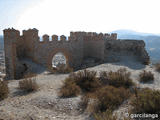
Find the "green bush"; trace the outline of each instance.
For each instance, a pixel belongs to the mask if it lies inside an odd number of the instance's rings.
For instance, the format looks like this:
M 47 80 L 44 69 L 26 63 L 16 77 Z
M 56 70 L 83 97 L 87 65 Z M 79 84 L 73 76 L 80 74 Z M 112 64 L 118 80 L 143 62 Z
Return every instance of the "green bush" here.
M 144 89 L 140 91 L 136 92 L 136 94 L 134 98 L 133 99 L 132 97 L 131 104 L 133 107 L 132 112 L 135 113 L 145 113 L 156 114 L 160 114 L 160 91 L 158 90 L 154 90 L 147 88 Z
M 3 81 L 0 80 L 0 100 L 2 100 L 8 97 L 9 91 L 8 85 L 7 82 Z
M 30 92 L 37 91 L 39 87 L 36 81 L 36 77 L 30 78 L 31 77 L 26 77 L 24 80 L 20 81 L 19 82 L 19 89 L 24 90 L 22 91 Z
M 117 70 L 119 71 L 113 72 L 112 71 L 108 72 L 104 71 L 100 72 L 100 80 L 101 80 L 103 84 L 107 85 L 111 85 L 117 87 L 123 87 L 128 88 L 134 85 L 134 83 L 133 83 L 131 78 L 130 77 L 130 72 L 126 72 L 128 71 L 124 68 L 120 68 L 122 69 Z
M 64 84 L 60 90 L 59 95 L 61 97 L 71 97 L 79 95 L 81 91 L 80 87 L 76 85 L 72 78 L 66 78 L 64 82 Z
M 139 74 L 139 80 L 140 82 L 144 82 L 145 83 L 150 81 L 154 81 L 154 74 L 151 72 L 150 71 L 148 72 L 144 70 L 144 71 Z
M 95 92 L 97 98 L 98 106 L 96 111 L 105 112 L 107 110 L 113 110 L 115 109 L 120 105 L 127 99 L 129 98 L 130 94 L 129 90 L 126 89 L 122 87 L 118 88 L 111 86 L 106 86 L 102 88 L 97 91 L 96 90 L 96 94 Z

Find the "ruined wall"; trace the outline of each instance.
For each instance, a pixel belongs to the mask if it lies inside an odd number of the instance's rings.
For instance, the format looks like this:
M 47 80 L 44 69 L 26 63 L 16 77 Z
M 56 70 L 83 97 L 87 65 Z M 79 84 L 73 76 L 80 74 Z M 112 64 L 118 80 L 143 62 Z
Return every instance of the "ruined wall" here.
M 145 44 L 143 40 L 115 40 L 117 41 L 112 40 L 108 40 L 106 41 L 105 42 L 105 60 L 110 62 L 111 61 L 116 62 L 114 61 L 119 61 L 119 57 L 123 56 L 124 55 L 134 55 L 138 58 L 136 59 L 140 61 L 144 64 L 148 64 L 149 62 L 149 56 L 145 48 Z
M 47 67 L 50 66 L 49 68 L 51 67 L 52 59 L 55 54 L 59 52 L 62 52 L 65 56 L 67 58 L 67 62 L 71 67 L 76 68 L 80 66 L 83 58 L 83 41 L 79 34 L 73 33 L 71 33 L 70 37 L 67 39 L 64 35 L 60 36 L 60 40 L 58 40 L 58 36 L 57 35 L 53 35 L 51 41 L 49 41 L 49 37 L 48 35 L 44 35 L 43 38 L 43 40 L 41 41 L 38 40 L 36 45 L 35 46 L 35 57 L 36 55 L 35 61 Z
M 22 59 L 26 58 L 31 60 L 36 63 L 38 63 L 44 66 L 49 70 L 52 70 L 52 59 L 55 54 L 59 52 L 63 53 L 67 59 L 67 65 L 68 65 L 73 68 L 76 69 L 80 68 L 85 58 L 94 58 L 101 62 L 106 61 L 111 58 L 111 61 L 113 61 L 111 57 L 116 58 L 113 53 L 122 53 L 126 52 L 125 54 L 130 52 L 137 56 L 138 59 L 143 63 L 148 63 L 149 59 L 148 55 L 145 49 L 145 45 L 143 41 L 129 40 L 117 40 L 117 34 L 101 34 L 103 33 L 98 34 L 93 32 L 71 32 L 69 37 L 67 38 L 66 36 L 62 35 L 60 36 L 60 40 L 58 40 L 58 36 L 56 35 L 48 36 L 47 34 L 42 37 L 42 41 L 40 41 L 40 37 L 38 35 L 38 30 L 34 28 L 35 29 L 24 30 L 22 36 L 20 36 L 20 32 L 18 30 L 12 29 L 5 29 L 4 32 L 4 41 L 5 53 L 6 71 L 7 77 L 10 79 L 17 79 L 21 77 L 25 71 L 27 66 L 22 63 Z

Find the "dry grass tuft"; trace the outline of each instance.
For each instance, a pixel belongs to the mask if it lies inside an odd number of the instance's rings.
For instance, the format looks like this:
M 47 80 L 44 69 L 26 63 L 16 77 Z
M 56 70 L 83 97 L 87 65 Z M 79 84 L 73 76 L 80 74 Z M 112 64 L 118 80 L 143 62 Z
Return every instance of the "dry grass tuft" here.
M 98 88 L 101 86 L 100 80 L 98 79 L 96 75 L 98 74 L 94 71 L 84 70 L 82 71 L 80 71 L 77 73 L 72 74 L 71 77 L 73 77 L 73 78 L 75 82 L 82 90 L 82 91 L 87 92 L 93 92 Z
M 20 81 L 19 82 L 19 89 L 20 89 L 26 92 L 30 92 L 37 91 L 39 87 L 39 86 L 36 81 L 36 77 L 26 77 L 24 80 Z
M 81 91 L 80 87 L 76 85 L 72 79 L 73 78 L 66 78 L 64 82 L 64 84 L 60 90 L 59 95 L 61 97 L 71 97 L 79 95 Z
M 139 81 L 142 82 L 146 83 L 147 82 L 154 81 L 154 74 L 151 72 L 150 71 L 148 72 L 144 70 L 144 71 L 139 74 Z
M 95 119 L 96 120 L 117 120 L 117 117 L 112 115 L 112 111 L 108 110 L 106 112 L 100 113 L 96 113 L 93 115 Z
M 156 71 L 159 72 L 160 72 L 160 63 L 156 63 L 158 64 L 155 64 Z
M 132 98 L 131 103 L 131 104 L 133 107 L 132 112 L 135 113 L 143 113 L 156 114 L 160 114 L 160 91 L 158 90 L 154 90 L 147 88 L 144 89 L 136 92 L 136 93 L 134 98 Z
M 129 90 L 126 89 L 122 87 L 118 88 L 111 86 L 106 86 L 100 89 L 95 93 L 98 101 L 98 107 L 96 108 L 99 108 L 95 111 L 99 111 L 104 112 L 107 110 L 113 110 L 115 109 L 120 105 L 126 100 L 130 97 L 130 93 Z
M 4 81 L 1 81 L 0 79 L 0 100 L 2 100 L 8 97 L 9 92 L 8 83 Z
M 119 70 L 115 72 L 109 71 L 111 72 L 102 71 L 100 74 L 100 80 L 101 80 L 103 84 L 107 85 L 111 85 L 117 87 L 123 87 L 128 88 L 132 86 L 134 86 L 134 82 L 133 84 L 131 77 L 130 79 L 130 74 L 132 73 L 128 72 L 127 71 L 125 68 L 123 68 L 119 69 Z
M 85 95 L 81 96 L 81 101 L 79 102 L 79 106 L 81 109 L 83 113 L 87 108 L 89 103 L 89 97 Z

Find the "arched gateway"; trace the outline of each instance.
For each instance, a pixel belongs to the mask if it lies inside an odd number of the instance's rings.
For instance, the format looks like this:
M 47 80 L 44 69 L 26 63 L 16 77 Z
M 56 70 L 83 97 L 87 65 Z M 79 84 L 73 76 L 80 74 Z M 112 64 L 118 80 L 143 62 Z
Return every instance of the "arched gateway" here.
M 70 66 L 72 62 L 72 56 L 66 49 L 62 48 L 60 48 L 53 50 L 50 54 L 49 52 L 47 63 L 48 68 L 51 72 L 53 69 L 53 57 L 58 53 L 62 53 L 65 57 L 66 61 L 66 65 L 70 67 Z

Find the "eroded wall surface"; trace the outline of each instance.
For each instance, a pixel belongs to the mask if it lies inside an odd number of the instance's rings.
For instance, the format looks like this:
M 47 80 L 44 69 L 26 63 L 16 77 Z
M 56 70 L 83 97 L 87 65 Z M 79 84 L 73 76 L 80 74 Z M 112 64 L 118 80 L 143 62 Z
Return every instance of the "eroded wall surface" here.
M 120 59 L 118 57 L 125 55 L 132 55 L 136 56 L 138 61 L 139 61 L 143 64 L 149 64 L 149 59 L 150 59 L 147 52 L 145 48 L 145 42 L 142 40 L 126 40 L 128 39 L 122 40 L 123 39 L 119 40 L 115 40 L 117 41 L 111 40 L 107 40 L 105 43 L 105 60 L 112 61 L 114 62 L 114 60 L 116 61 Z

